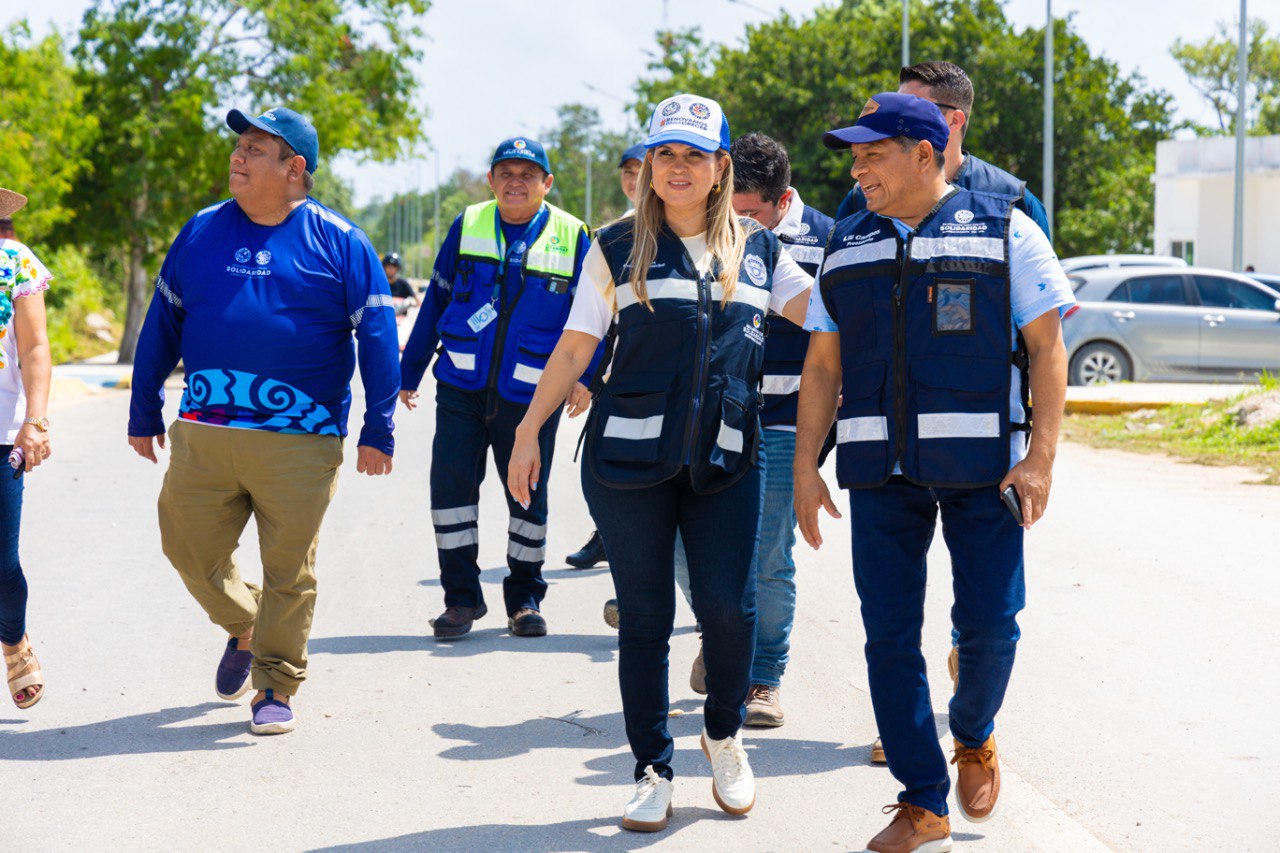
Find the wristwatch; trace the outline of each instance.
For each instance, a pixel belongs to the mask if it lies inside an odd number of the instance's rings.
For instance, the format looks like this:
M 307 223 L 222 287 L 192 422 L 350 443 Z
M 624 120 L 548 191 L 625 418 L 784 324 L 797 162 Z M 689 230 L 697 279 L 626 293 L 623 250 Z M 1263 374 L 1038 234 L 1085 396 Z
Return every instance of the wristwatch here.
M 49 430 L 49 420 L 45 417 L 39 418 L 26 418 L 21 422 L 25 425 L 29 424 L 34 426 L 41 432 L 46 434 Z

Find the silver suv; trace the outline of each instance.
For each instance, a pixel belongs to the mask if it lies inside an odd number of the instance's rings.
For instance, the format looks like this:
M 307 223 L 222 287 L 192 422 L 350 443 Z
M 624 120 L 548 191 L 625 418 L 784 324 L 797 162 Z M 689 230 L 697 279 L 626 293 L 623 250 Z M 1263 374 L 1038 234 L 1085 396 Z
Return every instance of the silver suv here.
M 1069 274 L 1079 305 L 1064 321 L 1063 330 L 1069 358 L 1071 384 L 1086 385 L 1120 381 L 1220 381 L 1254 377 L 1263 371 L 1280 372 L 1280 292 L 1242 275 L 1198 267 L 1149 267 L 1082 271 Z

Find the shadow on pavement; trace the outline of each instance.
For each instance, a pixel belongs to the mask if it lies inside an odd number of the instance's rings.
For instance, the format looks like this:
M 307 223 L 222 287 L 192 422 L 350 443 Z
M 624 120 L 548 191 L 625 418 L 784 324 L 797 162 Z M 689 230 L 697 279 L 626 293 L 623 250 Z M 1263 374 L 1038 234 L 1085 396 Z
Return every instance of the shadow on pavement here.
M 251 746 L 246 742 L 224 743 L 226 739 L 247 734 L 247 721 L 199 725 L 173 725 L 202 716 L 209 711 L 230 707 L 227 703 L 210 702 L 192 706 L 172 708 L 84 725 L 25 732 L 0 732 L 0 760 L 23 761 L 73 760 L 106 756 L 234 749 Z
M 744 742 L 754 775 L 759 779 L 820 774 L 861 766 L 870 767 L 870 744 L 856 747 L 835 742 L 783 738 L 755 739 L 747 733 Z M 593 786 L 625 785 L 630 781 L 634 765 L 629 756 L 620 757 L 610 755 L 590 759 L 582 765 L 594 774 L 576 779 L 577 784 Z M 676 749 L 671 765 L 678 778 L 710 778 L 710 765 L 699 747 L 687 749 Z
M 676 807 L 667 830 L 659 833 L 636 833 L 620 829 L 620 816 L 626 793 L 619 790 L 619 815 L 542 825 L 492 824 L 443 828 L 378 840 L 316 849 L 311 853 L 337 853 L 343 851 L 492 850 L 570 851 L 623 851 L 640 850 L 669 840 L 683 829 L 703 820 L 741 820 L 717 810 L 699 807 Z
M 463 658 L 494 653 L 575 654 L 586 656 L 593 663 L 613 663 L 617 645 L 616 637 L 605 635 L 555 634 L 553 625 L 550 635 L 539 638 L 524 638 L 511 635 L 504 626 L 474 630 L 463 638 L 446 642 L 438 642 L 428 635 L 375 635 L 314 638 L 307 644 L 310 654 L 373 654 L 404 651 L 425 652 L 444 658 Z

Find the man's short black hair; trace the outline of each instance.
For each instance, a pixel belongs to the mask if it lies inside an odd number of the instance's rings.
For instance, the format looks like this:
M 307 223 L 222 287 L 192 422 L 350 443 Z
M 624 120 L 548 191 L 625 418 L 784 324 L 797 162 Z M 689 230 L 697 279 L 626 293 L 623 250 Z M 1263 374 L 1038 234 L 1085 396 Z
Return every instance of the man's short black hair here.
M 967 132 L 974 101 L 974 90 L 971 80 L 963 69 L 952 63 L 944 61 L 926 61 L 915 65 L 902 67 L 899 73 L 899 85 L 913 81 L 929 88 L 932 99 L 935 103 L 962 110 L 967 118 L 961 133 Z
M 790 186 L 791 174 L 788 154 L 784 146 L 766 135 L 753 132 L 737 139 L 731 144 L 730 154 L 734 170 L 734 193 L 758 193 L 764 202 L 773 203 L 779 200 Z

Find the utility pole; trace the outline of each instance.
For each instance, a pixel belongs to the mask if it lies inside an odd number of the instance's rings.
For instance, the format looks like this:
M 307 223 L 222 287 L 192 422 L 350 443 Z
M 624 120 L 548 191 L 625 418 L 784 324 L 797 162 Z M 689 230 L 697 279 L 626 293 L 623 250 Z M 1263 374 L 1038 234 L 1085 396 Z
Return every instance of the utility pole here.
M 910 66 L 910 19 L 909 0 L 902 0 L 902 40 L 901 61 L 902 67 Z
M 1234 186 L 1234 212 L 1232 266 L 1234 271 L 1241 272 L 1244 268 L 1244 234 L 1245 146 L 1247 111 L 1246 106 L 1248 90 L 1248 49 L 1247 0 L 1241 0 L 1236 84 L 1237 94 L 1236 137 Z
M 1051 234 L 1054 227 L 1054 57 L 1054 22 L 1052 10 L 1052 0 L 1046 0 L 1046 9 L 1044 87 L 1043 174 L 1043 200 Z
M 592 228 L 593 199 L 592 176 L 592 169 L 594 157 L 594 149 L 589 145 L 585 150 L 586 165 L 585 186 L 585 221 L 589 228 Z

